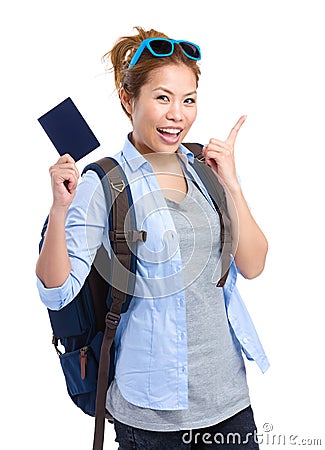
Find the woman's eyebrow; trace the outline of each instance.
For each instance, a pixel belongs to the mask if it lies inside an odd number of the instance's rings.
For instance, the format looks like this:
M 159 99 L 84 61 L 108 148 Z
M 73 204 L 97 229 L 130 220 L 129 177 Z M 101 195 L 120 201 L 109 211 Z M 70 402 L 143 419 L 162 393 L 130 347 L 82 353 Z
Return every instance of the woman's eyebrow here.
M 158 91 L 163 91 L 171 95 L 175 95 L 174 94 L 172 91 L 165 87 L 161 86 L 158 87 L 154 89 L 153 88 L 153 92 Z M 192 91 L 184 95 L 184 97 L 192 95 L 197 94 L 197 91 L 195 90 L 193 91 Z

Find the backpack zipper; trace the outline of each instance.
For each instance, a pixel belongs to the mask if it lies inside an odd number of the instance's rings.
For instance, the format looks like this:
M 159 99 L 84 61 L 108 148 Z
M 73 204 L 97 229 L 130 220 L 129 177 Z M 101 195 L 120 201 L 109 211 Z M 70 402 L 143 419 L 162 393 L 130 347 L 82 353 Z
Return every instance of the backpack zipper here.
M 80 364 L 81 374 L 81 378 L 83 381 L 86 377 L 86 376 L 87 356 L 88 346 L 86 346 L 80 349 Z

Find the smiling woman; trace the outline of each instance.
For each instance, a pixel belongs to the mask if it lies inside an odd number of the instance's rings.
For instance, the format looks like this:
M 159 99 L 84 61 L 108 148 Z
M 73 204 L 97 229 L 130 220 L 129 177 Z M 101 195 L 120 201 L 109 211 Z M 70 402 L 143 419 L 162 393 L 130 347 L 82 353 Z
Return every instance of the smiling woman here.
M 218 201 L 212 200 L 205 186 L 206 181 L 195 166 L 193 153 L 182 144 L 197 115 L 197 89 L 200 72 L 198 61 L 201 57 L 200 47 L 188 41 L 171 39 L 155 30 L 146 31 L 137 27 L 137 35 L 120 38 L 104 59 L 112 61 L 116 86 L 122 107 L 133 125 L 122 150 L 114 156 L 124 171 L 131 192 L 138 228 L 147 232 L 147 241 L 138 243 L 135 291 L 128 310 L 121 315 L 115 338 L 115 377 L 107 390 L 106 408 L 114 419 L 116 437 L 120 450 L 136 448 L 149 450 L 172 449 L 202 449 L 202 443 L 184 443 L 182 430 L 197 429 L 200 435 L 234 433 L 242 438 L 231 448 L 256 450 L 259 446 L 254 440 L 255 425 L 247 383 L 243 352 L 257 363 L 263 372 L 268 368 L 268 361 L 251 320 L 235 285 L 238 270 L 249 279 L 257 276 L 263 269 L 267 251 L 267 241 L 251 214 L 239 185 L 235 169 L 234 148 L 237 135 L 245 120 L 245 115 L 240 118 L 225 141 L 211 138 L 201 155 L 200 163 L 210 165 L 203 173 L 220 186 L 221 195 Z M 51 309 L 59 309 L 72 302 L 84 283 L 99 248 L 103 245 L 111 258 L 108 223 L 108 208 L 102 186 L 96 174 L 86 172 L 77 188 L 79 175 L 72 157 L 66 155 L 50 168 L 53 196 L 47 231 L 37 265 L 38 287 L 43 302 Z M 226 274 L 221 274 L 222 268 L 225 218 L 230 225 Z M 208 449 L 229 447 L 211 444 Z
M 119 93 L 122 87 L 127 95 L 134 100 L 138 98 L 141 89 L 155 70 L 159 70 L 167 65 L 183 65 L 190 68 L 195 78 L 195 91 L 197 89 L 200 73 L 200 69 L 196 61 L 200 59 L 200 48 L 194 44 L 188 43 L 192 46 L 195 46 L 194 55 L 196 55 L 196 59 L 188 56 L 190 52 L 184 52 L 184 49 L 179 45 L 173 43 L 177 41 L 169 40 L 166 35 L 155 30 L 146 31 L 137 26 L 138 35 L 119 39 L 111 51 L 107 53 L 103 56 L 103 61 L 107 63 L 112 63 L 114 71 L 115 85 Z M 166 56 L 166 42 L 172 42 L 172 48 L 167 52 L 168 56 Z M 150 50 L 153 46 L 148 43 L 153 40 L 155 44 L 155 51 Z M 131 118 L 130 114 L 124 109 L 127 115 Z M 159 42 L 162 50 L 159 52 Z M 148 45 L 142 45 L 145 41 Z
M 132 136 L 132 142 L 141 154 L 156 152 L 162 152 L 175 153 L 194 122 L 197 113 L 196 100 L 196 80 L 192 70 L 183 64 L 167 64 L 161 68 L 153 70 L 147 83 L 143 85 L 137 99 L 131 98 L 123 86 L 120 90 L 120 97 L 124 108 L 132 118 L 133 131 Z

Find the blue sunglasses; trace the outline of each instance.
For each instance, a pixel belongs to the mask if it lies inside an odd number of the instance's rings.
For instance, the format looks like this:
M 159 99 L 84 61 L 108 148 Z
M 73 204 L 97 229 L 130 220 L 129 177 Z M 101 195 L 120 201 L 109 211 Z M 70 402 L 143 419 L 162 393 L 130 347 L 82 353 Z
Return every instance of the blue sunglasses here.
M 148 38 L 143 41 L 135 53 L 129 65 L 128 69 L 132 69 L 137 63 L 146 47 L 150 51 L 153 56 L 158 57 L 167 57 L 172 55 L 174 51 L 174 44 L 178 44 L 182 49 L 183 53 L 190 59 L 197 61 L 201 59 L 201 51 L 199 46 L 195 44 L 188 41 L 181 40 L 177 40 L 162 38 Z

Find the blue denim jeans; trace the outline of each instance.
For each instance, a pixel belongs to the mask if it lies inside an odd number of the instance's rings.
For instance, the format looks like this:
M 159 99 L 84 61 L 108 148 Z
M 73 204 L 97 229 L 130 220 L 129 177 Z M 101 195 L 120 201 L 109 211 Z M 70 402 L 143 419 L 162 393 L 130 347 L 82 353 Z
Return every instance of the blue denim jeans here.
M 115 441 L 119 443 L 118 450 L 214 450 L 216 449 L 221 450 L 225 449 L 230 450 L 259 450 L 256 435 L 257 433 L 252 408 L 249 406 L 235 415 L 220 423 L 209 427 L 196 429 L 169 432 L 151 431 L 141 429 L 126 425 L 114 419 L 114 424 L 116 435 Z

